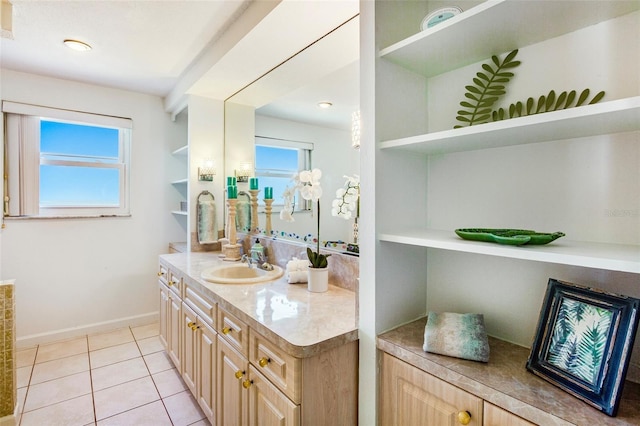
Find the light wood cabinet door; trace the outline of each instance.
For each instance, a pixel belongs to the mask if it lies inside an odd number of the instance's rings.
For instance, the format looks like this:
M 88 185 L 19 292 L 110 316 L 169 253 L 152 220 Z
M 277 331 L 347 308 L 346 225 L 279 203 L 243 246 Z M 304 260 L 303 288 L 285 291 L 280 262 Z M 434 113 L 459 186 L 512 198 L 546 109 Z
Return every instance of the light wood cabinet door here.
M 483 400 L 457 388 L 384 352 L 382 356 L 382 376 L 380 392 L 380 424 L 387 426 L 449 426 L 460 425 L 459 414 L 467 412 L 470 416 L 468 426 L 483 426 Z
M 534 426 L 534 424 L 503 409 L 484 401 L 484 421 L 483 426 Z
M 217 424 L 227 426 L 243 426 L 247 424 L 248 420 L 248 390 L 250 382 L 248 372 L 248 360 L 230 346 L 230 344 L 218 334 L 217 383 L 218 381 L 217 392 Z
M 197 362 L 198 378 L 198 402 L 204 413 L 208 417 L 212 424 L 215 424 L 216 390 L 216 379 L 217 335 L 214 330 L 206 324 L 200 322 L 198 332 L 198 358 Z
M 170 358 L 180 373 L 182 373 L 180 360 L 181 342 L 181 300 L 170 291 L 167 291 L 168 301 L 167 311 L 168 317 L 167 325 L 168 327 L 168 338 L 166 350 Z
M 160 315 L 159 332 L 159 337 L 162 344 L 164 348 L 168 348 L 168 342 L 169 338 L 168 333 L 169 330 L 168 325 L 168 318 L 169 320 L 168 311 L 170 303 L 168 296 L 168 288 L 163 284 L 162 280 L 159 280 Z
M 182 306 L 182 315 L 181 328 L 183 335 L 182 344 L 182 356 L 181 360 L 182 370 L 182 376 L 185 383 L 194 396 L 197 396 L 197 390 L 196 386 L 197 380 L 197 347 L 198 333 L 197 318 L 195 312 L 183 303 Z
M 300 426 L 300 407 L 287 398 L 278 388 L 271 383 L 251 365 L 250 366 L 249 410 L 249 424 L 252 426 Z

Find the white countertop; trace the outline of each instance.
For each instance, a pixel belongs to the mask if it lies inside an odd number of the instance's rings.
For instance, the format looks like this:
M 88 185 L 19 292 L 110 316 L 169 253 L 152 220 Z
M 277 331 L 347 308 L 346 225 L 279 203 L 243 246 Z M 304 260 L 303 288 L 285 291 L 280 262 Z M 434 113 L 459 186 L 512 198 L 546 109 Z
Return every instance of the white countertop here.
M 312 293 L 308 291 L 306 284 L 287 284 L 286 275 L 275 281 L 262 284 L 238 285 L 215 284 L 201 279 L 202 270 L 232 262 L 225 262 L 218 257 L 218 252 L 190 252 L 161 255 L 159 260 L 173 270 L 182 274 L 189 283 L 214 302 L 247 323 L 251 327 L 277 343 L 293 356 L 304 358 L 331 348 L 357 339 L 356 293 L 331 285 L 326 293 Z

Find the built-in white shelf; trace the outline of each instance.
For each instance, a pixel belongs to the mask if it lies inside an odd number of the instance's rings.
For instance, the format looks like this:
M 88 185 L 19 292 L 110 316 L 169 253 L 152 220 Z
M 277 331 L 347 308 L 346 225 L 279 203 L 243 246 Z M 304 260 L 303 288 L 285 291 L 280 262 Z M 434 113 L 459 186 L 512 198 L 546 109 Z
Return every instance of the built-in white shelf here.
M 189 180 L 186 178 L 177 180 L 171 182 L 172 185 L 182 185 L 187 184 Z
M 640 245 L 597 243 L 572 241 L 562 238 L 545 245 L 534 245 L 512 246 L 482 242 L 463 240 L 452 231 L 414 229 L 400 232 L 379 234 L 380 241 L 462 252 L 510 258 L 600 269 L 634 273 L 640 273 Z
M 172 155 L 177 156 L 184 156 L 188 155 L 188 144 L 177 149 L 172 152 Z
M 184 211 L 175 211 L 175 210 L 171 212 L 171 213 L 177 216 L 187 216 L 188 214 L 188 212 Z
M 423 31 L 381 50 L 380 56 L 403 67 L 428 77 L 436 75 L 484 60 L 492 55 L 520 48 L 581 29 L 640 9 L 640 1 L 544 1 L 544 7 L 537 1 L 490 0 L 464 11 L 460 14 L 427 30 Z
M 429 154 L 467 151 L 499 147 L 584 137 L 640 130 L 640 96 L 638 96 L 551 112 L 454 129 L 380 142 L 380 149 L 400 149 Z

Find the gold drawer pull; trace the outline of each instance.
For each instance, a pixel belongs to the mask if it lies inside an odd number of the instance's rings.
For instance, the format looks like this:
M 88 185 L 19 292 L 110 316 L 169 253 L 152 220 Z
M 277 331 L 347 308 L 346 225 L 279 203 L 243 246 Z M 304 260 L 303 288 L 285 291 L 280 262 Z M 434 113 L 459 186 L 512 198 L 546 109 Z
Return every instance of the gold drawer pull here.
M 163 276 L 166 274 L 163 272 L 158 272 L 157 275 L 159 277 Z
M 224 327 L 222 331 L 223 333 L 223 334 L 227 335 L 228 334 L 232 331 L 233 331 L 233 329 L 229 327 Z
M 264 357 L 260 359 L 258 363 L 259 363 L 260 367 L 264 367 L 271 361 L 270 358 L 266 358 Z
M 253 383 L 253 381 L 248 379 L 242 382 L 242 386 L 246 389 L 248 389 Z
M 467 425 L 470 423 L 471 419 L 471 414 L 467 411 L 459 411 L 457 415 L 459 423 L 463 425 Z
M 192 330 L 194 331 L 198 329 L 200 327 L 198 326 L 194 323 L 191 327 Z
M 245 371 L 239 370 L 237 372 L 236 370 L 235 376 L 237 379 L 241 379 L 245 373 Z
M 176 283 L 173 281 L 169 281 L 168 284 L 170 286 L 174 285 Z
M 190 322 L 186 325 L 191 328 L 197 323 L 193 322 Z

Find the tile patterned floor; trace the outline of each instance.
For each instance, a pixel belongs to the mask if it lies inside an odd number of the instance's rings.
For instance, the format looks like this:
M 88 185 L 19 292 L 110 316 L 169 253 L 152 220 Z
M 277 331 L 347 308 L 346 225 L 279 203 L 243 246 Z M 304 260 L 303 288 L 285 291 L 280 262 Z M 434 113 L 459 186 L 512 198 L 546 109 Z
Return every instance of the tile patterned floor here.
M 110 332 L 42 345 L 18 351 L 17 356 L 17 382 L 21 413 L 19 426 L 58 426 L 163 426 L 205 426 L 210 425 L 163 349 L 158 336 L 158 323 L 145 326 L 124 328 Z

